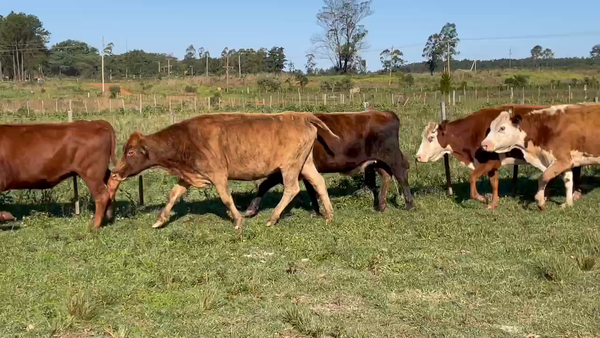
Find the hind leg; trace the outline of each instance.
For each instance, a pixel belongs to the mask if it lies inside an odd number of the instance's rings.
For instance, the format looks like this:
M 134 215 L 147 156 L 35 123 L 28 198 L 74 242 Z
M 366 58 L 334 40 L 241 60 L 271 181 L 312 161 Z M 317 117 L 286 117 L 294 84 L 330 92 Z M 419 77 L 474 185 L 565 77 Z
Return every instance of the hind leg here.
M 109 195 L 109 199 L 107 204 L 105 216 L 106 220 L 110 221 L 113 220 L 114 214 L 114 203 L 116 198 L 116 194 L 121 181 L 115 180 L 111 178 L 112 174 L 110 170 L 107 170 L 104 181 L 107 186 Z
M 315 189 L 317 193 L 322 201 L 325 209 L 325 218 L 327 222 L 331 222 L 333 217 L 333 210 L 326 186 L 325 181 L 321 175 L 317 170 L 313 162 L 312 155 L 306 162 L 302 169 L 302 174 L 304 178 L 310 182 Z
M 267 226 L 271 226 L 276 224 L 280 218 L 281 214 L 288 205 L 298 193 L 300 189 L 298 180 L 299 174 L 295 168 L 293 169 L 282 170 L 282 175 L 284 187 L 284 192 L 282 198 L 279 203 L 274 210 L 272 214 L 267 223 Z
M 185 193 L 190 186 L 188 183 L 180 179 L 177 184 L 176 183 L 169 195 L 169 199 L 166 205 L 161 211 L 157 220 L 153 225 L 152 228 L 158 228 L 162 227 L 169 218 L 170 213 L 173 207 L 180 199 Z
M 253 217 L 258 213 L 260 206 L 261 201 L 263 196 L 273 187 L 279 184 L 283 183 L 282 175 L 279 173 L 268 176 L 259 186 L 258 192 L 255 198 L 251 202 L 243 216 L 246 217 Z
M 410 210 L 414 208 L 414 203 L 412 194 L 410 190 L 410 186 L 408 180 L 408 162 L 397 159 L 394 164 L 391 168 L 392 173 L 396 178 L 399 182 L 402 188 L 403 193 L 405 201 L 405 209 Z
M 311 206 L 312 204 L 313 209 L 317 215 L 321 215 L 319 203 L 317 193 L 314 188 L 311 184 L 307 179 L 303 179 L 307 193 L 308 194 L 311 201 Z
M 108 189 L 102 178 L 103 177 L 98 178 L 96 177 L 83 175 L 79 174 L 79 175 L 88 187 L 92 196 L 95 201 L 95 214 L 93 222 L 93 227 L 97 229 L 101 227 L 105 212 L 106 212 L 109 201 L 109 194 Z

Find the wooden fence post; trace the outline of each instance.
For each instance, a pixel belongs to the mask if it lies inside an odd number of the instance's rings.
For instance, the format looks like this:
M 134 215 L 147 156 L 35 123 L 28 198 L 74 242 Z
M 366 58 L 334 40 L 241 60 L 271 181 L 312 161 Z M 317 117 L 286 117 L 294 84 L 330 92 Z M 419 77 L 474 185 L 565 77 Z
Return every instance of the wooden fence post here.
M 75 205 L 75 214 L 78 215 L 80 214 L 80 205 L 79 201 L 78 190 L 77 176 L 76 174 L 73 178 L 74 199 Z M 73 122 L 72 102 L 73 101 L 69 100 L 68 121 L 69 122 Z
M 514 101 L 514 92 L 513 87 L 510 87 L 510 102 L 513 103 Z
M 156 95 L 153 96 L 154 102 L 154 106 L 156 109 L 157 104 Z
M 571 89 L 571 85 L 569 85 L 568 88 L 568 103 L 572 102 L 571 101 L 572 96 Z
M 584 85 L 584 102 L 587 101 L 587 85 Z
M 456 92 L 457 91 L 453 90 L 452 97 L 452 106 L 455 106 L 456 104 Z
M 143 111 L 142 97 L 142 94 L 140 94 L 139 97 L 139 111 L 141 115 Z
M 143 177 L 140 173 L 138 180 L 138 185 L 139 201 L 139 205 L 142 206 L 144 205 L 144 188 L 143 181 Z
M 194 113 L 197 113 L 197 99 L 198 98 L 194 97 Z
M 41 108 L 42 106 L 41 111 L 42 109 L 42 114 L 46 113 L 45 112 L 44 107 L 44 102 L 45 101 L 41 100 Z
M 453 195 L 453 191 L 451 183 L 451 176 L 449 164 L 449 155 L 445 153 L 444 158 L 444 163 L 446 178 L 446 185 L 447 191 L 449 195 Z M 446 113 L 445 102 L 441 101 L 441 121 L 443 121 L 447 119 Z

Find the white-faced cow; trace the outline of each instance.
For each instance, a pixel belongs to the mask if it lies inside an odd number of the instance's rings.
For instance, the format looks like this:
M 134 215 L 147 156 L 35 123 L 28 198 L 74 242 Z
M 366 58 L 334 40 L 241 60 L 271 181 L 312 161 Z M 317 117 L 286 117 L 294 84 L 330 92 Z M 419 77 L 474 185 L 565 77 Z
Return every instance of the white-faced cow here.
M 509 110 L 503 112 L 492 122 L 489 133 L 481 145 L 487 151 L 499 153 L 505 153 L 517 148 L 523 152 L 525 160 L 533 165 L 547 167 L 539 179 L 538 190 L 535 198 L 541 210 L 545 210 L 545 188 L 550 180 L 563 173 L 567 190 L 572 189 L 572 169 L 583 165 L 600 164 L 600 139 L 597 135 L 600 128 L 600 104 L 578 104 L 572 105 L 555 106 L 523 114 Z M 567 198 L 564 206 L 572 206 L 573 201 L 567 192 Z
M 481 145 L 492 123 L 502 112 L 510 109 L 515 112 L 523 114 L 549 107 L 549 106 L 515 105 L 504 105 L 495 107 L 482 109 L 463 118 L 453 121 L 444 121 L 439 124 L 431 121 L 423 131 L 421 144 L 416 155 L 417 161 L 421 163 L 440 160 L 445 154 L 451 154 L 463 164 L 472 170 L 470 177 L 470 194 L 472 198 L 483 203 L 487 203 L 486 199 L 478 193 L 476 184 L 478 179 L 484 174 L 488 174 L 492 188 L 492 201 L 488 206 L 491 210 L 499 206 L 499 182 L 498 169 L 504 165 L 516 165 L 527 164 L 520 150 L 514 149 L 502 154 L 491 153 L 483 150 Z M 576 178 L 579 177 L 580 169 L 576 168 Z M 534 164 L 541 170 L 545 170 L 545 167 Z M 578 193 L 575 198 L 579 197 Z

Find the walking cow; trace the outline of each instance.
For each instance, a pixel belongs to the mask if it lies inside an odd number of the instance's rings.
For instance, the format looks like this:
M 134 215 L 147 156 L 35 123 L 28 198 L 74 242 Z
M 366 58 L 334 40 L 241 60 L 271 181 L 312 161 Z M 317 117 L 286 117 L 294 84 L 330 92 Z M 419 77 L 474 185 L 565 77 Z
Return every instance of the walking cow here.
M 549 181 L 564 172 L 566 190 L 572 190 L 573 182 L 571 170 L 582 165 L 600 164 L 600 139 L 597 135 L 600 128 L 600 104 L 575 104 L 573 105 L 555 106 L 526 113 L 511 110 L 503 111 L 491 124 L 489 133 L 481 144 L 484 150 L 499 153 L 505 153 L 517 148 L 523 152 L 525 160 L 533 165 L 547 166 L 538 182 L 538 191 L 535 198 L 540 209 L 545 210 L 545 189 Z M 573 200 L 567 192 L 567 198 L 564 207 L 573 205 Z
M 365 181 L 374 194 L 376 207 L 383 212 L 387 206 L 387 195 L 391 180 L 391 175 L 397 178 L 401 185 L 405 200 L 405 209 L 409 210 L 413 208 L 413 200 L 408 181 L 408 173 L 409 165 L 399 147 L 399 119 L 397 115 L 388 111 L 366 111 L 358 113 L 337 113 L 315 114 L 317 118 L 324 122 L 334 133 L 340 137 L 340 151 L 333 156 L 328 152 L 322 144 L 316 142 L 313 153 L 315 165 L 319 173 L 348 173 L 366 168 L 365 175 Z M 250 204 L 245 214 L 249 218 L 258 213 L 262 197 L 274 186 L 282 183 L 282 178 L 280 172 L 270 176 L 260 184 L 257 195 Z M 319 214 L 319 206 L 314 189 L 307 180 L 303 180 L 315 211 Z M 375 170 L 382 176 L 382 186 L 377 197 L 375 182 Z
M 315 167 L 313 160 L 312 150 L 317 138 L 327 146 L 330 151 L 336 151 L 340 139 L 320 120 L 308 113 L 253 114 L 228 113 L 224 114 L 209 114 L 192 118 L 172 125 L 153 134 L 145 136 L 138 132 L 132 133 L 125 145 L 123 155 L 117 165 L 113 175 L 114 180 L 121 181 L 151 167 L 159 167 L 178 177 L 179 181 L 170 193 L 169 200 L 153 227 L 162 227 L 168 219 L 172 207 L 190 186 L 201 188 L 213 183 L 222 201 L 231 212 L 237 230 L 242 230 L 243 218 L 234 205 L 228 186 L 228 180 L 250 181 L 260 179 L 279 171 L 283 175 L 284 195 L 269 219 L 268 226 L 276 223 L 284 209 L 299 192 L 298 178 L 300 174 L 314 186 L 325 207 L 326 213 L 325 217 L 328 222 L 332 220 L 333 212 L 324 180 Z
M 110 123 L 102 120 L 96 121 L 80 121 L 69 123 L 41 124 L 0 125 L 0 191 L 19 189 L 48 189 L 53 187 L 68 178 L 76 175 L 80 176 L 88 187 L 96 203 L 95 216 L 93 223 L 95 228 L 101 227 L 105 212 L 108 219 L 112 218 L 111 202 L 107 187 L 107 183 L 110 176 L 109 161 L 115 162 L 115 133 Z M 0 221 L 13 220 L 13 216 L 7 212 L 0 212 Z

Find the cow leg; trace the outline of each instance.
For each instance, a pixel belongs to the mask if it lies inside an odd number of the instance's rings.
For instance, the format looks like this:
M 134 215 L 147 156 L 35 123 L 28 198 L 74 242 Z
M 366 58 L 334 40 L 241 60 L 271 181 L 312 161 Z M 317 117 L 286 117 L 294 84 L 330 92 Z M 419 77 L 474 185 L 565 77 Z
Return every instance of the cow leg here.
M 581 189 L 581 176 L 582 168 L 580 167 L 574 167 L 573 169 L 572 167 L 573 179 L 573 190 L 574 188 L 573 195 L 573 200 L 576 201 L 580 199 L 582 194 Z
M 375 169 L 373 165 L 371 165 L 366 167 L 365 172 L 365 184 L 373 194 L 374 200 L 374 208 L 377 209 L 380 202 L 379 200 L 377 188 L 376 183 L 376 176 Z
M 323 203 L 325 210 L 325 218 L 328 223 L 332 221 L 333 215 L 333 210 L 326 186 L 325 181 L 322 176 L 317 170 L 315 166 L 311 157 L 305 164 L 302 169 L 302 173 L 303 177 L 311 183 L 317 192 L 319 196 Z
M 372 166 L 368 166 L 365 171 L 365 182 L 374 195 L 374 206 L 377 210 L 382 212 L 386 210 L 387 206 L 387 196 L 391 182 L 391 176 L 385 168 Z M 378 194 L 377 191 L 375 170 L 381 176 L 382 180 L 382 185 Z
M 271 226 L 276 224 L 279 219 L 281 214 L 288 205 L 298 193 L 300 189 L 298 180 L 299 174 L 296 170 L 286 169 L 288 170 L 282 170 L 282 175 L 284 187 L 284 192 L 282 198 L 274 210 L 272 214 L 267 223 L 267 226 Z M 310 156 L 312 160 L 312 152 Z M 308 179 L 305 175 L 304 177 Z
M 213 181 L 213 183 L 223 203 L 229 210 L 233 219 L 234 223 L 234 228 L 239 231 L 241 231 L 243 226 L 244 221 L 244 217 L 240 214 L 235 205 L 232 198 L 229 188 L 228 183 L 226 178 Z
M 486 198 L 478 193 L 477 186 L 477 182 L 482 175 L 489 173 L 494 169 L 494 163 L 490 161 L 484 163 L 480 163 L 470 174 L 469 180 L 470 186 L 470 192 L 471 198 L 477 201 L 485 204 L 487 202 Z M 493 191 L 493 194 L 498 192 Z
M 109 194 L 108 189 L 106 185 L 102 179 L 92 178 L 86 175 L 82 175 L 78 173 L 78 174 L 86 184 L 88 187 L 92 196 L 95 201 L 96 208 L 95 209 L 95 215 L 93 223 L 93 227 L 97 229 L 101 227 L 104 216 L 107 206 L 109 202 Z
M 566 200 L 564 204 L 560 205 L 564 209 L 567 207 L 572 207 L 573 205 L 573 188 L 574 184 L 573 179 L 573 173 L 571 170 L 567 170 L 562 174 L 565 187 Z
M 306 189 L 307 192 L 311 201 L 311 206 L 312 204 L 313 209 L 317 215 L 320 215 L 320 208 L 317 193 L 314 188 L 309 181 L 305 178 L 303 181 L 305 185 Z
M 282 175 L 279 173 L 268 176 L 259 186 L 258 192 L 255 198 L 251 202 L 243 216 L 249 218 L 254 216 L 258 213 L 260 206 L 261 201 L 263 196 L 273 187 L 279 184 L 283 183 Z
M 494 210 L 495 209 L 499 206 L 499 174 L 498 170 L 493 170 L 488 173 L 490 180 L 490 184 L 492 188 L 492 200 L 491 204 L 488 205 L 488 209 Z
M 109 195 L 109 199 L 107 204 L 105 216 L 108 221 L 112 221 L 114 214 L 114 203 L 116 198 L 116 194 L 121 181 L 115 180 L 111 178 L 111 171 L 108 169 L 105 178 L 105 183 L 107 186 Z
M 180 199 L 185 193 L 190 186 L 188 183 L 180 179 L 177 184 L 176 183 L 169 195 L 169 199 L 166 205 L 161 211 L 157 220 L 152 226 L 154 229 L 161 228 L 168 220 L 170 216 L 170 213 L 173 207 Z
M 412 194 L 410 190 L 410 186 L 408 180 L 408 164 L 403 158 L 397 158 L 395 162 L 391 167 L 392 174 L 396 177 L 402 187 L 405 201 L 405 209 L 410 210 L 414 208 L 414 203 Z M 402 154 L 398 155 L 401 157 Z
M 536 194 L 535 199 L 538 205 L 541 210 L 545 210 L 545 189 L 549 181 L 550 181 L 557 176 L 563 172 L 570 169 L 571 165 L 569 161 L 562 161 L 558 160 L 555 162 L 546 169 L 538 181 L 538 191 Z

